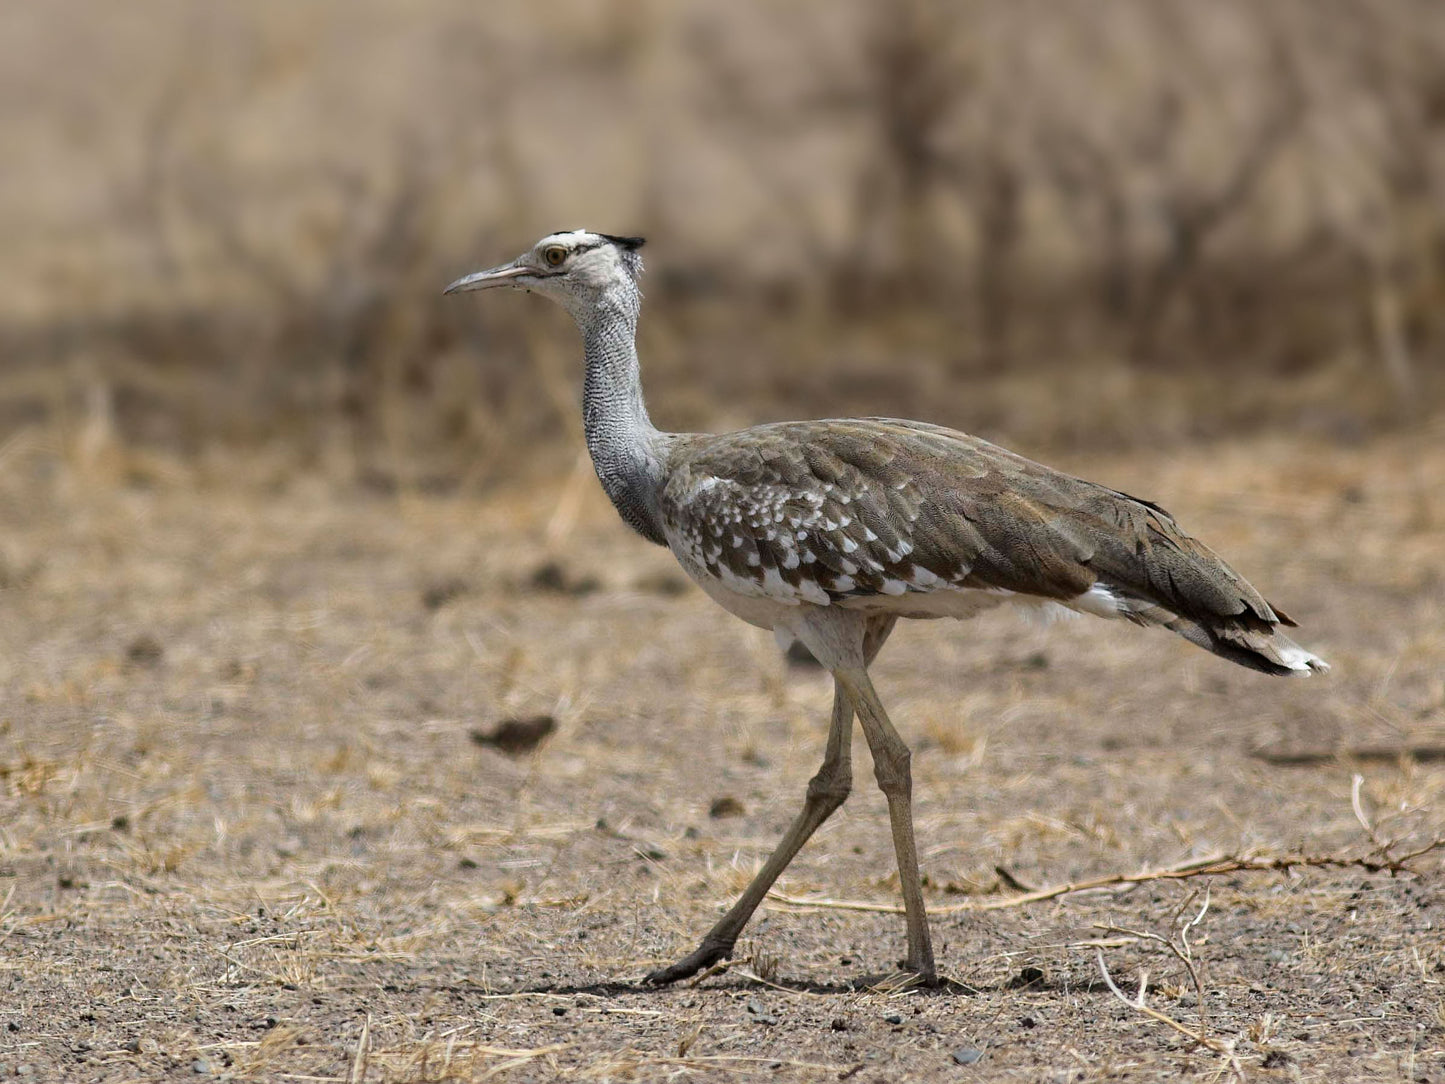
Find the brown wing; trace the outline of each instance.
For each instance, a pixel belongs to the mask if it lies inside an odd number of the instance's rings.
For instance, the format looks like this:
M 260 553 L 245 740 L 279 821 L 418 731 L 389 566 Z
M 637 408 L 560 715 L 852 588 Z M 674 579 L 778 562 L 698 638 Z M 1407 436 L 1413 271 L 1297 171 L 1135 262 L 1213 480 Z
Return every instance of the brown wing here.
M 916 584 L 897 575 L 913 568 L 912 526 L 921 512 L 917 493 L 910 489 L 897 442 L 883 439 L 861 423 L 794 423 L 758 427 L 729 435 L 697 437 L 673 455 L 660 509 L 669 541 L 680 554 L 736 588 L 789 601 L 823 602 L 860 594 L 900 594 Z M 962 574 L 960 559 L 954 559 L 953 572 Z
M 820 602 L 866 594 L 895 594 L 963 587 L 1000 589 L 1067 602 L 1100 583 L 1131 603 L 1124 616 L 1162 625 L 1172 616 L 1265 629 L 1286 620 L 1208 548 L 1185 535 L 1163 508 L 1055 471 L 972 436 L 920 423 L 880 418 L 786 423 L 693 439 L 675 452 L 662 502 L 663 519 L 674 546 L 709 572 L 779 599 Z

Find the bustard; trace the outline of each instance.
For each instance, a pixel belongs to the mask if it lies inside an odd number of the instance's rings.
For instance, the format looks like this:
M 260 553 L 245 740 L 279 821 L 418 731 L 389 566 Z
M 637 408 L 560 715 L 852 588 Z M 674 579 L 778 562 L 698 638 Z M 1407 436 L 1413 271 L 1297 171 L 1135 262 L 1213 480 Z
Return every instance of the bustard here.
M 1225 659 L 1270 674 L 1308 674 L 1327 665 L 1278 631 L 1294 623 L 1156 505 L 1050 469 L 971 435 L 923 422 L 878 418 L 772 423 L 721 435 L 664 433 L 653 427 L 644 404 L 634 338 L 640 309 L 641 239 L 576 230 L 548 235 L 513 262 L 459 278 L 446 293 L 505 286 L 535 290 L 561 304 L 575 319 L 585 343 L 584 421 L 586 441 L 603 488 L 626 523 L 654 544 L 665 545 L 710 598 L 745 621 L 801 641 L 834 676 L 834 699 L 824 761 L 807 788 L 804 806 L 763 868 L 694 952 L 646 977 L 654 985 L 683 979 L 730 955 L 736 939 L 769 888 L 814 831 L 844 802 L 851 788 L 850 743 L 855 713 L 872 754 L 877 782 L 886 797 L 906 914 L 907 953 L 900 967 L 928 984 L 937 980 L 912 827 L 910 750 L 892 725 L 867 672 L 898 618 L 964 618 L 1005 602 L 1066 609 L 1166 628 Z

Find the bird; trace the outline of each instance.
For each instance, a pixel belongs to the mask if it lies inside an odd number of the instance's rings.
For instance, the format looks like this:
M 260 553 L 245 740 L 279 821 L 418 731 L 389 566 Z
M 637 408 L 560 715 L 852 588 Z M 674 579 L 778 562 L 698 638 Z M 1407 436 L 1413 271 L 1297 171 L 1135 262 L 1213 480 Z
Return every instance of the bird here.
M 833 676 L 833 703 L 822 765 L 807 785 L 804 804 L 777 847 L 734 904 L 687 955 L 644 976 L 643 983 L 661 986 L 697 974 L 730 957 L 742 930 L 775 881 L 817 828 L 846 801 L 852 785 L 851 742 L 855 715 L 871 752 L 877 783 L 886 799 L 904 907 L 906 946 L 898 979 L 922 985 L 940 984 L 923 898 L 912 814 L 911 754 L 871 684 L 868 668 L 900 619 L 966 618 L 1004 604 L 1076 612 L 1166 629 L 1228 661 L 1271 675 L 1305 675 L 1329 669 L 1325 662 L 1280 631 L 1296 624 L 1157 504 L 1057 471 L 975 436 L 928 422 L 872 417 L 768 423 L 722 434 L 665 432 L 654 427 L 644 401 L 636 336 L 640 312 L 643 238 L 578 230 L 550 233 L 509 263 L 465 275 L 445 287 L 448 294 L 506 286 L 536 292 L 561 305 L 575 320 L 584 344 L 583 430 L 599 482 L 624 522 L 648 541 L 668 548 L 689 577 L 713 600 L 740 619 L 803 645 Z

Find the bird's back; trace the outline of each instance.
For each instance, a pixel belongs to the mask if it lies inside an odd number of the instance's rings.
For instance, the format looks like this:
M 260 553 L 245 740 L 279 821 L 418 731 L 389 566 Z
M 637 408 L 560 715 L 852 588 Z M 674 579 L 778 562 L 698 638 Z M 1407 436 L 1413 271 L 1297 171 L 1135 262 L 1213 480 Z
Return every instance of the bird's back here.
M 1164 626 L 1230 660 L 1274 674 L 1320 668 L 1324 664 L 1274 630 L 1290 621 L 1204 545 L 1189 537 L 1158 505 L 1058 472 L 973 436 L 923 422 L 870 418 L 778 423 L 727 434 L 680 437 L 670 451 L 659 509 L 669 544 L 695 575 L 711 577 L 726 590 L 788 604 L 844 605 L 912 616 L 960 616 L 978 608 L 964 600 L 987 596 L 1057 603 L 1074 609 Z

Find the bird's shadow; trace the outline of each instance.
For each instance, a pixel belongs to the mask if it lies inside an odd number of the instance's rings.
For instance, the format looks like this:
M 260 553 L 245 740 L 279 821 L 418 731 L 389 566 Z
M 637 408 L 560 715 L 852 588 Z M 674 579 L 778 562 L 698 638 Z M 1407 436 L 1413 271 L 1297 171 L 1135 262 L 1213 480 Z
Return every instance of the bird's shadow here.
M 971 997 L 994 993 L 1044 992 L 1079 993 L 1107 992 L 1108 987 L 1097 979 L 1079 981 L 1064 977 L 1047 977 L 1041 972 L 1027 970 L 1011 978 L 991 983 L 968 983 L 942 975 L 934 985 L 911 983 L 898 973 L 871 973 L 840 981 L 825 982 L 783 977 L 765 980 L 746 974 L 716 973 L 703 982 L 683 981 L 663 986 L 618 980 L 577 983 L 544 982 L 505 988 L 467 984 L 424 984 L 410 989 L 423 989 L 462 996 L 481 993 L 491 996 L 588 996 L 609 1000 L 644 997 L 667 998 L 694 991 L 755 992 L 773 989 L 818 996 L 908 992 L 925 997 Z
M 723 972 L 703 984 L 680 982 L 663 986 L 615 981 L 580 984 L 536 984 L 507 991 L 514 994 L 553 995 L 560 996 L 587 995 L 610 999 L 641 996 L 668 997 L 696 990 L 733 991 L 755 991 L 780 988 L 791 992 L 818 995 L 849 995 L 870 992 L 894 992 L 906 988 L 925 996 L 977 995 L 982 989 L 947 977 L 940 977 L 934 985 L 900 983 L 897 974 L 870 974 L 839 982 L 820 982 L 801 979 L 779 978 L 766 981 L 746 976 L 725 977 Z

